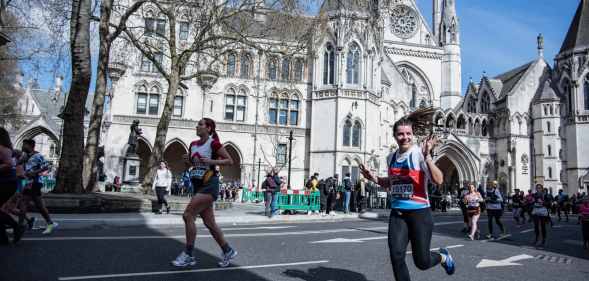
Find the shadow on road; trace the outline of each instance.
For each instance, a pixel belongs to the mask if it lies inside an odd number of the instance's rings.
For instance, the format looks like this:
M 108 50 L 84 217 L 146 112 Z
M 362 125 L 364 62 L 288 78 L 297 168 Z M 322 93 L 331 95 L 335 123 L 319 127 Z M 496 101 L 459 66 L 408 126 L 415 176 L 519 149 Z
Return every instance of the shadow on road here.
M 363 274 L 356 272 L 348 270 L 335 268 L 325 267 L 320 267 L 312 268 L 307 271 L 289 269 L 283 272 L 283 274 L 290 277 L 297 278 L 307 281 L 369 281 Z

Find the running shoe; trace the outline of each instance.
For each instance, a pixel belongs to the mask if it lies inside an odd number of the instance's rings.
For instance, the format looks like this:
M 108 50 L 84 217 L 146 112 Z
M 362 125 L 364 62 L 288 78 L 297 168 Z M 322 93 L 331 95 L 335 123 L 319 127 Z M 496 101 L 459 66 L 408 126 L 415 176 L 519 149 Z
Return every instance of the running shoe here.
M 28 227 L 28 230 L 32 230 L 34 227 L 35 222 L 36 218 L 34 217 L 29 218 L 31 219 L 26 219 Z
M 230 265 L 230 261 L 236 257 L 238 253 L 236 250 L 232 249 L 229 249 L 231 250 L 227 252 L 222 254 L 223 260 L 217 264 L 220 265 L 218 266 L 225 268 L 223 267 L 227 267 Z
M 51 234 L 54 230 L 54 229 L 58 227 L 59 224 L 55 222 L 54 222 L 51 224 L 47 225 L 46 229 L 42 232 L 42 234 L 47 235 Z
M 441 264 L 442 266 L 445 270 L 448 275 L 453 275 L 455 271 L 455 263 L 447 248 L 441 248 L 440 250 L 440 254 L 445 256 L 445 262 Z
M 491 239 L 494 237 L 490 234 L 488 234 L 484 237 L 486 237 L 486 239 Z
M 196 259 L 193 257 L 185 253 L 187 252 L 183 251 L 177 256 L 177 257 L 174 261 L 170 262 L 173 263 L 171 264 L 177 267 L 183 267 L 192 266 L 196 265 Z
M 17 243 L 21 240 L 23 233 L 24 235 L 25 229 L 24 227 L 19 225 L 15 230 L 14 228 L 13 237 L 13 243 L 15 244 Z

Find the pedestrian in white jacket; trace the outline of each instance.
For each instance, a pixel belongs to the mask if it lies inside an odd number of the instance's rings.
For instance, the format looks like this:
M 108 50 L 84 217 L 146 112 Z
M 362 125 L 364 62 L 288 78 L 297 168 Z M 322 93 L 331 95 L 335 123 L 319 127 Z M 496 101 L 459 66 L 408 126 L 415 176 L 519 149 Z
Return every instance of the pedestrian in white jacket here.
M 161 213 L 161 208 L 164 204 L 166 208 L 166 213 L 169 214 L 170 208 L 167 201 L 165 197 L 170 190 L 172 182 L 172 175 L 168 168 L 166 163 L 162 161 L 159 168 L 154 176 L 152 189 L 155 191 L 158 201 L 160 208 L 156 213 Z

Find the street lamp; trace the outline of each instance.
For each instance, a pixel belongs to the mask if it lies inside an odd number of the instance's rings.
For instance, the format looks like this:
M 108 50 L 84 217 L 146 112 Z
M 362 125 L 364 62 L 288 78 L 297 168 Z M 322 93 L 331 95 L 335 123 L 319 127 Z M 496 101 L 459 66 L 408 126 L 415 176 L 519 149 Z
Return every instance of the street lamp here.
M 197 83 L 201 88 L 203 92 L 201 112 L 201 118 L 204 117 L 205 106 L 206 94 L 207 91 L 210 90 L 217 81 L 219 74 L 216 72 L 209 69 L 207 70 L 201 71 L 197 76 Z
M 291 190 L 291 171 L 292 153 L 292 141 L 294 140 L 293 135 L 293 130 L 290 130 L 289 136 L 288 141 L 289 139 L 289 153 L 288 172 L 288 176 L 287 185 L 287 189 Z

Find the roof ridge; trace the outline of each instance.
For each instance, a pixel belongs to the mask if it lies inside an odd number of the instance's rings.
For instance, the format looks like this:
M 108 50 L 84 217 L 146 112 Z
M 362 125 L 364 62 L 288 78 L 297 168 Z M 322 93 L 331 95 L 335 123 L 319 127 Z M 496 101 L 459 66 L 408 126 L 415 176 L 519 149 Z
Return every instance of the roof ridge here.
M 560 49 L 559 53 L 563 53 L 567 51 L 573 50 L 578 47 L 589 47 L 589 0 L 580 0 L 579 5 L 572 20 L 564 40 Z

